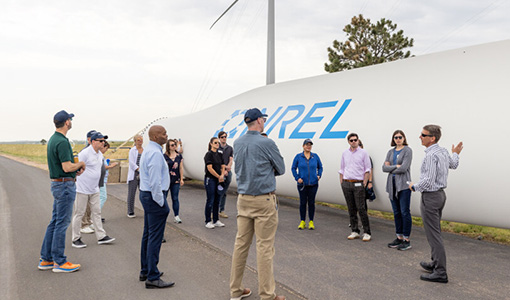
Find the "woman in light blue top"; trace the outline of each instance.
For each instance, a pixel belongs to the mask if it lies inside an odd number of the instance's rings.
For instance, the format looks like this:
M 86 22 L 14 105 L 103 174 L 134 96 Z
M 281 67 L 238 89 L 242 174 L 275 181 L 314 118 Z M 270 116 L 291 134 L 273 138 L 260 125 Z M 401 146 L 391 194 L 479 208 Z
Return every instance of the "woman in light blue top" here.
M 393 134 L 391 144 L 394 147 L 388 151 L 383 167 L 382 165 L 383 172 L 389 173 L 388 176 L 386 188 L 390 198 L 394 214 L 394 218 L 397 238 L 392 242 L 388 244 L 388 247 L 400 250 L 406 250 L 411 249 L 410 236 L 412 224 L 412 220 L 410 212 L 410 202 L 411 192 L 407 182 L 411 182 L 410 167 L 412 160 L 412 150 L 408 145 L 404 132 L 401 130 L 396 130 Z

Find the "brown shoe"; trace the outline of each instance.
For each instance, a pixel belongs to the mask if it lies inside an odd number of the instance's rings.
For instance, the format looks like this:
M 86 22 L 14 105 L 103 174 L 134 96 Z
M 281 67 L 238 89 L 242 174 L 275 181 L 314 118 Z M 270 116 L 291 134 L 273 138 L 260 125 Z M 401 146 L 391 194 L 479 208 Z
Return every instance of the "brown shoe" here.
M 228 215 L 223 211 L 219 213 L 219 217 L 224 218 L 228 218 Z
M 249 288 L 245 288 L 243 291 L 242 295 L 238 297 L 231 297 L 230 300 L 241 300 L 243 298 L 250 296 L 252 292 L 251 291 Z
M 284 300 L 287 298 L 284 296 L 277 296 L 273 299 L 276 300 Z

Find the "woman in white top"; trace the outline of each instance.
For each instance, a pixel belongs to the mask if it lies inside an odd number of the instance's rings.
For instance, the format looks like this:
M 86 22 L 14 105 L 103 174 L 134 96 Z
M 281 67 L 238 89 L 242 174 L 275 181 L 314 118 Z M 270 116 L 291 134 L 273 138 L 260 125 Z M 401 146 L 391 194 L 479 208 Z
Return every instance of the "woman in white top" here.
M 143 152 L 143 137 L 140 135 L 136 135 L 134 138 L 134 147 L 131 148 L 129 154 L 129 162 L 128 179 L 127 177 L 128 185 L 127 212 L 127 216 L 131 218 L 136 217 L 134 210 L 134 201 L 136 192 L 139 187 L 140 182 L 139 175 L 139 169 L 140 159 Z

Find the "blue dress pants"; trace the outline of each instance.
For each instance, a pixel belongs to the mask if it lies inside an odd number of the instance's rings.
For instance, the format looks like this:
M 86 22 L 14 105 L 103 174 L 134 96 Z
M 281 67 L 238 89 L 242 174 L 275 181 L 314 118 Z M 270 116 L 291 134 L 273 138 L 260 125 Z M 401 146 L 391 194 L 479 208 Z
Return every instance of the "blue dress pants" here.
M 166 198 L 167 198 L 168 191 L 163 191 L 164 197 L 164 204 L 162 208 L 154 201 L 150 192 L 144 191 L 140 191 L 140 200 L 144 209 L 144 229 L 141 244 L 141 270 L 140 274 L 147 275 L 148 281 L 158 280 L 160 276 L 160 273 L 157 267 L 159 261 L 159 257 L 161 245 L 164 234 L 167 218 L 170 211 Z

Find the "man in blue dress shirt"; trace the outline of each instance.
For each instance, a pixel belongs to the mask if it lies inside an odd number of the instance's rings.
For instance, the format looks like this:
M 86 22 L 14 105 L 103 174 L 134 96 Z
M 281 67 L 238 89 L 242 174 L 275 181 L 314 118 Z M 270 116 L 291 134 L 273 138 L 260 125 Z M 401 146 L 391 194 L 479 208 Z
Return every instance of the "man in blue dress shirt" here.
M 156 125 L 149 128 L 149 136 L 150 142 L 144 150 L 140 162 L 140 200 L 144 209 L 144 228 L 141 246 L 141 271 L 139 277 L 140 281 L 145 281 L 146 288 L 165 288 L 173 286 L 175 282 L 166 282 L 160 279 L 162 272 L 159 272 L 157 265 L 159 261 L 159 255 L 167 218 L 170 210 L 166 199 L 170 182 L 169 172 L 168 167 L 163 155 L 162 147 L 166 142 L 168 138 L 166 130 L 163 126 Z

